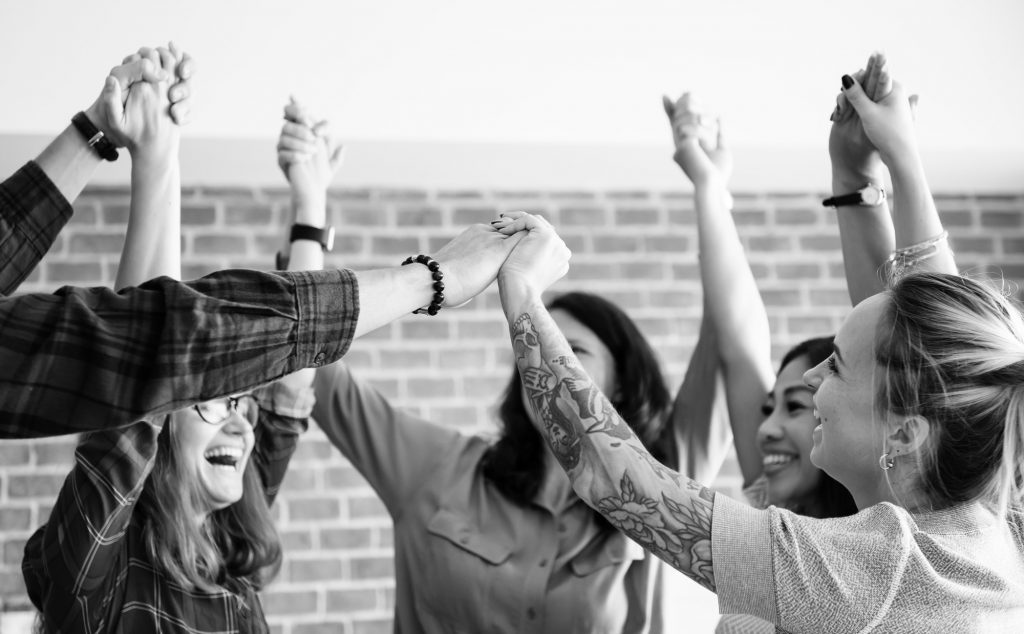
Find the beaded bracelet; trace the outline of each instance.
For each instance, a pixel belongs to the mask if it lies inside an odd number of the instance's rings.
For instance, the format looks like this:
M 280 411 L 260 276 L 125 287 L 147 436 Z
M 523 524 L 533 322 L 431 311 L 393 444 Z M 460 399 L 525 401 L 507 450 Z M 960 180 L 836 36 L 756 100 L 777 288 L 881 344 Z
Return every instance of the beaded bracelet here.
M 414 263 L 419 263 L 424 265 L 432 272 L 434 294 L 431 302 L 428 307 L 415 309 L 412 314 L 426 314 L 433 316 L 438 313 L 445 298 L 443 291 L 445 287 L 443 280 L 443 274 L 437 261 L 426 255 L 421 254 L 414 257 L 412 255 L 402 262 L 402 266 Z
M 885 263 L 892 278 L 896 279 L 911 271 L 920 263 L 936 255 L 945 243 L 948 237 L 948 232 L 944 231 L 936 236 L 903 248 L 896 249 L 887 259 Z

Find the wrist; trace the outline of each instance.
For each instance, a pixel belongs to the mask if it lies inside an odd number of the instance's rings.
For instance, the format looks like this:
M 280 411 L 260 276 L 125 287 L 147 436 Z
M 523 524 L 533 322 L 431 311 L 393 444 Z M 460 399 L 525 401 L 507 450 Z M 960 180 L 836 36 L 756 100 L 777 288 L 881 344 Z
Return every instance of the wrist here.
M 520 314 L 525 306 L 535 304 L 541 301 L 542 292 L 525 277 L 516 273 L 500 270 L 497 277 L 500 300 L 503 307 L 508 315 Z
M 326 217 L 326 197 L 301 197 L 293 195 L 292 200 L 292 207 L 295 213 L 294 222 L 298 224 L 302 224 L 319 227 L 323 227 L 327 224 Z
M 163 140 L 159 142 L 148 141 L 138 144 L 132 144 L 127 148 L 132 160 L 133 169 L 137 167 L 154 168 L 165 168 L 178 164 L 178 156 L 180 144 L 177 135 L 173 135 L 174 138 Z

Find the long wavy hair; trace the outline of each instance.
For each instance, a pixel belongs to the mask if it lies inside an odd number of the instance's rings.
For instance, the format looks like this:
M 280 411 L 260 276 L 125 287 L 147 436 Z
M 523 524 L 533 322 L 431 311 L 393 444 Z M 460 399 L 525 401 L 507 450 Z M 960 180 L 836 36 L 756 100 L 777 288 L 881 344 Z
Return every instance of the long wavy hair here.
M 825 472 L 819 469 L 820 479 L 812 494 L 816 504 L 789 508 L 794 512 L 821 518 L 841 517 L 855 514 L 858 510 L 853 497 L 845 487 Z M 834 336 L 827 336 L 805 340 L 790 349 L 784 356 L 779 367 L 778 375 L 792 362 L 803 360 L 812 368 L 818 365 L 832 354 Z
M 240 500 L 224 508 L 208 513 L 205 520 L 199 524 L 195 520 L 207 507 L 194 474 L 186 473 L 169 416 L 158 437 L 158 450 L 153 469 L 146 482 L 135 511 L 142 521 L 144 538 L 150 556 L 162 573 L 184 588 L 212 591 L 223 589 L 239 593 L 249 586 L 257 590 L 274 577 L 279 569 L 282 556 L 280 540 L 269 510 L 268 502 L 255 463 L 255 453 L 249 457 L 243 476 L 243 494 Z
M 970 501 L 981 501 L 999 512 L 1024 505 L 1024 319 L 1019 308 L 989 284 L 952 274 L 916 273 L 896 281 L 887 292 L 889 301 L 877 330 L 874 358 L 882 370 L 876 380 L 876 412 L 880 415 L 919 416 L 928 421 L 930 431 L 926 442 L 914 457 L 920 466 L 919 488 L 935 510 Z
M 672 468 L 678 468 L 678 450 L 668 415 L 671 399 L 655 354 L 633 321 L 616 305 L 598 296 L 581 292 L 573 292 L 559 296 L 547 305 L 548 310 L 564 310 L 593 332 L 609 350 L 614 361 L 619 386 L 611 404 L 657 460 Z M 540 489 L 544 476 L 546 448 L 541 435 L 532 424 L 523 401 L 521 377 L 515 368 L 498 409 L 502 429 L 499 439 L 487 451 L 482 461 L 482 474 L 506 496 L 522 506 L 532 502 Z

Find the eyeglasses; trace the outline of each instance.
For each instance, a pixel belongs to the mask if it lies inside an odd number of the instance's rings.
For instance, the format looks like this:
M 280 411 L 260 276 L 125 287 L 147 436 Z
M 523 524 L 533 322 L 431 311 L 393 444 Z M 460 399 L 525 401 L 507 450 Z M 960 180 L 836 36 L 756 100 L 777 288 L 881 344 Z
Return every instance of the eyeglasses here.
M 259 402 L 253 394 L 247 393 L 242 395 L 223 398 L 201 403 L 193 406 L 193 408 L 204 422 L 215 425 L 224 423 L 235 411 L 255 429 L 259 419 Z

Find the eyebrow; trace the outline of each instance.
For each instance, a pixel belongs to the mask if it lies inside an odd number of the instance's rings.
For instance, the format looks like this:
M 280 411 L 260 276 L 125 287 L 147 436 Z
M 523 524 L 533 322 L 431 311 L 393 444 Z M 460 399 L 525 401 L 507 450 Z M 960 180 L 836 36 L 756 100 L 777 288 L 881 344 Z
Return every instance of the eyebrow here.
M 845 365 L 845 361 L 844 360 L 841 352 L 838 346 L 833 342 L 832 347 L 833 351 L 838 360 Z
M 788 398 L 795 393 L 810 393 L 811 391 L 809 387 L 805 386 L 792 386 L 785 389 L 783 393 L 783 398 Z

